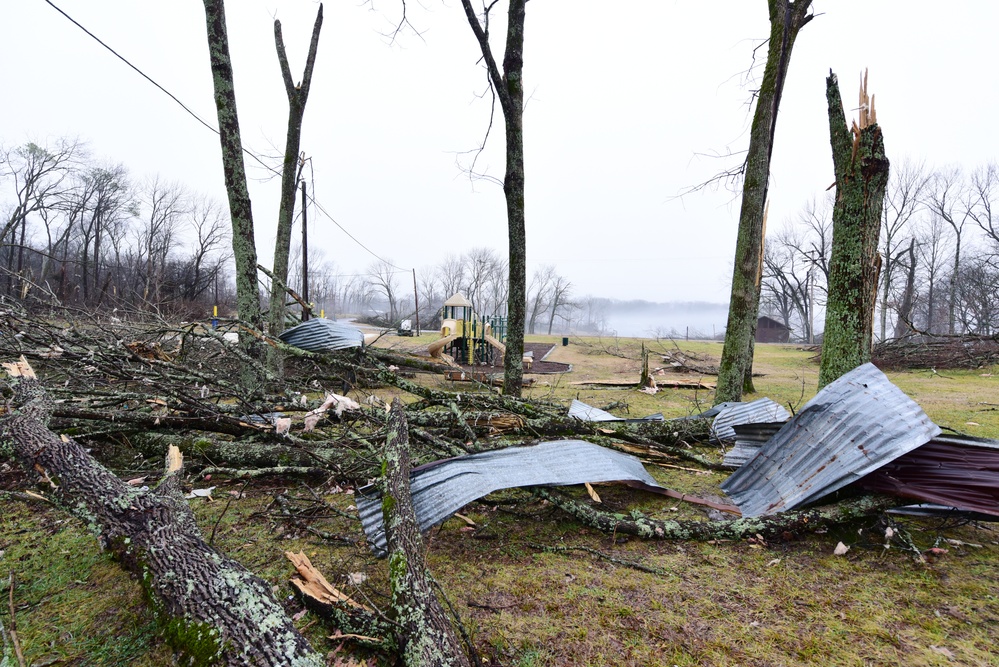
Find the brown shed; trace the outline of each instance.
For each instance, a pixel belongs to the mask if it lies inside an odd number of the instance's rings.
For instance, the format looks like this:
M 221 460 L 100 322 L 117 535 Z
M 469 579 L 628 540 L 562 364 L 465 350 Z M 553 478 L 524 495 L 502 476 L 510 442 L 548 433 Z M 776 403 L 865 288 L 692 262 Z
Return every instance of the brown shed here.
M 790 329 L 782 323 L 767 316 L 761 316 L 758 320 L 757 332 L 755 338 L 756 342 L 773 343 L 785 343 L 789 342 L 790 336 Z

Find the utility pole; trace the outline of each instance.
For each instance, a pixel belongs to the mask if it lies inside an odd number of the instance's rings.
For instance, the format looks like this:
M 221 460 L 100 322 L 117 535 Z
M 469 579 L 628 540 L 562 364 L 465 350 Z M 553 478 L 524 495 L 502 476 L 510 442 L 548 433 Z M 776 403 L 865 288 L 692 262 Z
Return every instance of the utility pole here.
M 306 304 L 311 305 L 309 294 L 308 262 L 307 221 L 307 203 L 306 184 L 304 180 L 301 181 L 302 241 L 302 297 Z M 303 322 L 309 320 L 311 313 L 311 308 L 303 308 L 302 319 Z
M 419 336 L 421 332 L 420 333 L 419 314 L 419 307 L 418 294 L 417 283 L 415 269 L 413 267 L 414 295 L 415 309 L 416 331 L 416 335 Z

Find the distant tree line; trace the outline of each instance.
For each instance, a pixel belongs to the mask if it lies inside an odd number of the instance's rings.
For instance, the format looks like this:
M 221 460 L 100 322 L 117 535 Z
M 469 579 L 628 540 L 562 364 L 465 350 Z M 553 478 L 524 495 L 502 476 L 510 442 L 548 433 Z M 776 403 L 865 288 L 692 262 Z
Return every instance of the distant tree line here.
M 12 148 L 0 147 L 0 293 L 12 298 L 53 298 L 64 305 L 101 309 L 119 308 L 181 314 L 204 313 L 211 303 L 230 303 L 232 291 L 226 269 L 230 255 L 227 210 L 217 202 L 156 177 L 136 183 L 124 165 L 95 160 L 82 143 L 64 138 L 47 147 L 31 143 Z
M 878 340 L 930 334 L 970 334 L 991 336 L 999 333 L 999 166 L 994 161 L 968 172 L 955 165 L 932 171 L 920 163 L 902 161 L 893 168 L 885 198 L 880 241 L 881 265 L 874 333 Z M 767 236 L 764 253 L 761 312 L 787 325 L 795 339 L 807 342 L 814 339 L 816 323 L 821 328 L 822 317 L 815 314 L 824 308 L 832 237 L 831 203 L 824 199 L 805 204 L 797 218 Z

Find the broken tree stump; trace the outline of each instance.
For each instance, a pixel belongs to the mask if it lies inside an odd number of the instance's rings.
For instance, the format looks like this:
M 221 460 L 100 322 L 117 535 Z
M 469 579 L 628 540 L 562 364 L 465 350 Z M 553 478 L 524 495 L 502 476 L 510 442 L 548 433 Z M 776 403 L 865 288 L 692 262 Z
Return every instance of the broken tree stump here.
M 10 412 L 0 420 L 0 441 L 9 442 L 17 458 L 48 480 L 54 502 L 84 522 L 105 549 L 139 577 L 172 645 L 198 664 L 320 666 L 326 664 L 301 635 L 271 593 L 270 585 L 205 542 L 179 486 L 183 459 L 175 447 L 167 456 L 167 474 L 155 490 L 145 491 L 128 485 L 92 458 L 75 440 L 57 436 L 46 427 L 54 406 L 23 356 L 19 363 L 3 364 L 13 379 L 14 396 Z
M 882 131 L 877 121 L 873 97 L 867 98 L 867 73 L 863 77 L 860 98 L 859 121 L 847 128 L 837 77 L 831 71 L 827 81 L 827 101 L 836 190 L 833 218 L 833 241 L 829 267 L 828 294 L 819 381 L 820 388 L 871 359 L 873 320 L 881 261 L 878 249 L 883 202 L 889 174 L 889 161 L 886 156 Z
M 383 463 L 382 490 L 382 506 L 389 552 L 389 573 L 392 592 L 392 606 L 400 636 L 399 643 L 404 663 L 411 667 L 470 667 L 470 662 L 445 610 L 434 592 L 434 582 L 425 562 L 425 549 L 412 504 L 409 482 L 410 468 L 408 429 L 402 402 L 396 397 L 391 406 Z

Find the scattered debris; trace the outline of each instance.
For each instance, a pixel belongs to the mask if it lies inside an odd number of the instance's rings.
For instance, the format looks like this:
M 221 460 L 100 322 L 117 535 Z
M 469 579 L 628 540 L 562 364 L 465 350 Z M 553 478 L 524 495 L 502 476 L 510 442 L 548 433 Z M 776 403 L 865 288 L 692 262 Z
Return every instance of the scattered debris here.
M 667 388 L 680 389 L 702 389 L 707 390 L 717 388 L 714 383 L 703 382 L 698 380 L 682 380 L 656 379 L 656 384 L 659 389 Z M 633 388 L 639 386 L 638 382 L 593 381 L 592 381 L 580 381 L 569 383 L 571 386 L 588 386 L 610 388 Z
M 795 508 L 818 499 L 857 480 L 925 443 L 941 432 L 920 407 L 890 382 L 886 376 L 872 364 L 867 363 L 842 376 L 825 387 L 792 419 L 747 463 L 722 483 L 721 487 L 735 502 L 745 516 L 768 515 Z
M 576 399 L 573 399 L 568 412 L 568 416 L 582 421 L 597 422 L 631 422 L 654 421 L 663 421 L 664 417 L 661 413 L 657 413 L 638 419 L 634 419 L 618 417 L 602 409 L 591 406 Z
M 833 553 L 838 556 L 842 556 L 846 554 L 850 550 L 850 546 L 845 545 L 841 540 L 836 546 Z

